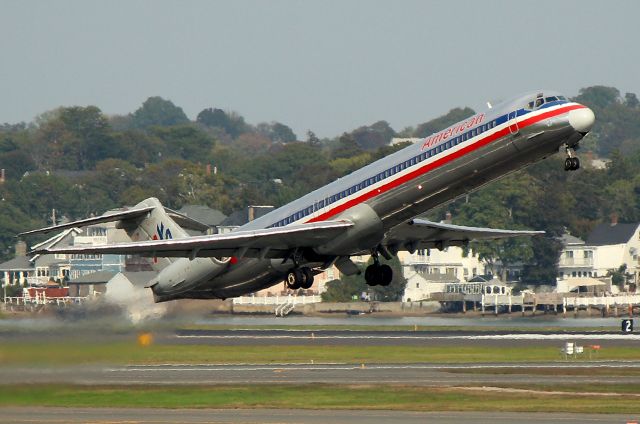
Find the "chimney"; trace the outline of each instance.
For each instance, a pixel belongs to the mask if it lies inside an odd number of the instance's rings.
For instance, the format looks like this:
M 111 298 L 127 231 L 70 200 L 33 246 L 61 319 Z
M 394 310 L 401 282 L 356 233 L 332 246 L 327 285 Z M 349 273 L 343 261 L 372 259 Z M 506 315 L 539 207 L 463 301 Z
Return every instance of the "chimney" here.
M 206 167 L 206 175 L 209 176 L 211 175 L 211 164 L 207 164 Z
M 15 256 L 18 257 L 26 257 L 27 255 L 27 245 L 25 241 L 18 241 L 15 245 Z
M 610 215 L 611 223 L 610 221 L 611 226 L 613 226 L 617 225 L 618 221 L 618 214 L 615 212 L 614 212 Z
M 250 222 L 254 220 L 255 218 L 255 210 L 254 206 L 248 206 L 248 221 Z
M 4 183 L 6 178 L 5 169 L 3 168 L 1 169 L 0 170 L 0 184 Z
M 445 218 L 444 223 L 449 224 L 453 223 L 452 222 L 452 215 L 450 211 L 447 211 L 445 215 Z

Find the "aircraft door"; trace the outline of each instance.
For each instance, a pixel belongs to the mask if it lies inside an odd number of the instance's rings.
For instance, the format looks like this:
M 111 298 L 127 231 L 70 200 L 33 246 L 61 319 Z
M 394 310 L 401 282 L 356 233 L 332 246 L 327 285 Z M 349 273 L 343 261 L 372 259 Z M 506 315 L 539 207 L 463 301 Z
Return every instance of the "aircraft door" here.
M 510 123 L 509 128 L 510 133 L 514 135 L 518 133 L 519 129 L 517 121 L 517 111 L 509 112 L 508 119 Z

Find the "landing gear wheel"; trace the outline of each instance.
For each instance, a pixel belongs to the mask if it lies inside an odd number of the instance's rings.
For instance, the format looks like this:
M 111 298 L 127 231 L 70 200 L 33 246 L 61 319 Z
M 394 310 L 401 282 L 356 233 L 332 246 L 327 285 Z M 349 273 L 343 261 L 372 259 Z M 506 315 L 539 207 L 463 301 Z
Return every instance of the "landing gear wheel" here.
M 385 265 L 380 265 L 379 269 L 382 278 L 381 279 L 380 285 L 383 286 L 387 286 L 392 282 L 393 276 L 393 272 L 392 268 L 388 265 L 384 264 Z
M 305 289 L 309 289 L 313 285 L 314 279 L 314 275 L 311 269 L 307 267 L 306 267 L 301 268 L 301 269 L 304 275 L 304 282 L 301 283 L 300 288 Z
M 574 157 L 572 158 L 571 159 L 571 170 L 576 170 L 580 168 L 580 162 L 578 157 Z
M 286 283 L 288 288 L 294 290 L 300 289 L 302 285 L 305 278 L 305 276 L 302 270 L 298 268 L 296 268 L 289 271 L 287 275 L 287 279 Z
M 572 160 L 572 158 L 567 157 L 565 160 L 564 166 L 564 170 L 567 171 L 572 170 L 573 165 Z

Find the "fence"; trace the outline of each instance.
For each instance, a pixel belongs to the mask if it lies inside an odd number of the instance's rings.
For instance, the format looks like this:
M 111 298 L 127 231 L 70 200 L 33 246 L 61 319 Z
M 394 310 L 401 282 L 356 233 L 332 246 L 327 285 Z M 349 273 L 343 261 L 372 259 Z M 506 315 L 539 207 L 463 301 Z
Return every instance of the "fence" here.
M 242 296 L 233 299 L 233 305 L 280 305 L 286 303 L 294 305 L 299 304 L 303 304 L 318 303 L 322 301 L 321 296 L 317 295 L 309 296 L 304 295 L 300 296 L 289 295 L 285 296 L 275 296 Z

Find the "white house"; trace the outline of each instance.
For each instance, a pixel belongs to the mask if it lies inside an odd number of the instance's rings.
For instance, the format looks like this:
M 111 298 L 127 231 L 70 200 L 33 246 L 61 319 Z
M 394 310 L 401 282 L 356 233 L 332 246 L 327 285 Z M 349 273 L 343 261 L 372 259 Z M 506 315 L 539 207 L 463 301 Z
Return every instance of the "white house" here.
M 597 225 L 585 241 L 569 235 L 563 236 L 564 247 L 559 260 L 559 278 L 602 277 L 606 276 L 609 271 L 618 269 L 621 265 L 626 264 L 628 273 L 633 274 L 633 281 L 637 283 L 640 270 L 639 262 L 640 246 L 640 224 L 636 223 L 631 224 L 619 223 L 615 219 L 610 223 Z
M 413 254 L 408 252 L 399 252 L 398 256 L 403 268 L 403 273 L 407 281 L 403 301 L 426 299 L 434 292 L 443 292 L 446 284 L 462 281 L 467 281 L 477 275 L 484 274 L 486 265 L 480 261 L 476 253 L 471 251 L 465 256 L 462 247 L 448 247 L 441 251 L 436 249 L 427 250 L 423 249 L 416 250 Z

